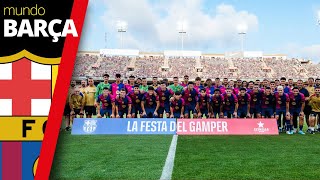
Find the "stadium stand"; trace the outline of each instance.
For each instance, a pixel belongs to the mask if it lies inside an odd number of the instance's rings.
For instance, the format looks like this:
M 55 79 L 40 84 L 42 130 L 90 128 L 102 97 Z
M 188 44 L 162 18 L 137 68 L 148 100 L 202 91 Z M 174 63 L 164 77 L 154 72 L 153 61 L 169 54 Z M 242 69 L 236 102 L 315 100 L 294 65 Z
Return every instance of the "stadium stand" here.
M 126 77 L 133 75 L 137 77 L 151 77 L 156 76 L 161 78 L 165 78 L 177 76 L 181 79 L 186 73 L 193 79 L 198 76 L 205 79 L 219 77 L 221 78 L 226 77 L 232 79 L 241 79 L 245 80 L 254 79 L 265 79 L 263 78 L 276 79 L 282 77 L 290 77 L 294 79 L 306 79 L 309 77 L 319 78 L 320 64 L 315 64 L 310 61 L 304 61 L 296 59 L 268 58 L 236 58 L 212 57 L 204 56 L 200 58 L 190 57 L 175 57 L 153 56 L 139 56 L 135 57 L 131 56 L 102 56 L 98 53 L 94 54 L 82 54 L 77 55 L 76 63 L 73 74 L 73 78 L 84 77 L 100 77 L 105 73 L 110 74 L 112 80 L 114 74 L 119 73 Z M 166 66 L 169 67 L 165 72 L 162 67 Z M 196 67 L 201 67 L 202 71 L 197 71 Z M 132 71 L 128 71 L 128 68 L 132 68 Z

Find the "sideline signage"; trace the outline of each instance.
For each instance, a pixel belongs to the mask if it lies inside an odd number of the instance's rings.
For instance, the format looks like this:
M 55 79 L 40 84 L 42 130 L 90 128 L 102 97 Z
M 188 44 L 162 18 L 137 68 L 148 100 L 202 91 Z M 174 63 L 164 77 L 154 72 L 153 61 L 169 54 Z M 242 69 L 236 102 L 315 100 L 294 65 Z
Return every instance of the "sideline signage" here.
M 79 135 L 102 134 L 167 134 L 190 135 L 278 135 L 278 128 L 276 119 L 170 119 L 126 118 L 75 118 L 72 129 L 72 135 Z
M 75 118 L 72 129 L 72 134 L 75 135 L 103 134 L 176 134 L 176 119 L 158 119 L 136 118 Z
M 278 135 L 278 128 L 277 124 L 276 119 L 177 119 L 177 134 L 180 135 Z

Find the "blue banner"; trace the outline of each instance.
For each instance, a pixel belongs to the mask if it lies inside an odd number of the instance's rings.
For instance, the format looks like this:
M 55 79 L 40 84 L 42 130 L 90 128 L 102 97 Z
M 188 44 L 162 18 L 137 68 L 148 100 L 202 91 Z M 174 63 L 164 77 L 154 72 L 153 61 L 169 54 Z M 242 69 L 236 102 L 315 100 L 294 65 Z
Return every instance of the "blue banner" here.
M 87 118 L 89 119 L 83 118 L 75 118 L 72 128 L 72 133 L 73 135 L 106 134 L 176 134 L 176 119 L 165 119 L 131 118 Z

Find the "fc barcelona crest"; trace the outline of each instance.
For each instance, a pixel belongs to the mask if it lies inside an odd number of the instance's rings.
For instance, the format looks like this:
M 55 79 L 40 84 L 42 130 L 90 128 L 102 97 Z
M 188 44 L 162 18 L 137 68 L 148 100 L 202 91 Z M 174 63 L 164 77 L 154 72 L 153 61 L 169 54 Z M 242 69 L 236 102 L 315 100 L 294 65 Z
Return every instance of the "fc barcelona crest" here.
M 35 55 L 25 50 L 5 59 L 0 58 L 0 86 L 9 88 L 0 88 L 0 95 L 0 124 L 1 128 L 0 135 L 0 147 L 2 151 L 1 162 L 3 165 L 2 173 L 4 177 L 13 178 L 20 176 L 33 178 L 36 168 L 33 163 L 36 162 L 40 154 L 41 142 L 43 138 L 45 126 L 49 112 L 54 88 L 58 70 L 58 65 L 60 62 L 60 58 L 43 58 Z M 28 171 L 22 171 L 22 167 L 31 169 Z M 15 164 L 14 168 L 7 164 Z M 29 161 L 22 161 L 22 157 Z M 12 167 L 16 172 L 12 174 Z M 16 167 L 21 167 L 20 169 Z

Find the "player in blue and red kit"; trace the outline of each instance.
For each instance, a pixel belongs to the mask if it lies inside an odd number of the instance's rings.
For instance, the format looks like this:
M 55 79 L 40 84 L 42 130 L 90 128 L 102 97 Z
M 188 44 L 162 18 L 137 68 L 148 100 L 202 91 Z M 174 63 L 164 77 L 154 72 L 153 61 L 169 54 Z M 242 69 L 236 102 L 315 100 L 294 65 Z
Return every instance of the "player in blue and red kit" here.
M 299 134 L 306 134 L 301 130 L 303 129 L 304 117 L 305 100 L 305 96 L 301 93 L 299 91 L 298 87 L 294 87 L 292 90 L 292 93 L 289 93 L 290 102 L 289 109 L 290 113 L 290 117 L 291 125 L 295 126 L 294 127 L 294 131 L 292 132 L 296 133 L 296 131 L 298 124 L 297 118 L 299 117 Z
M 129 84 L 127 84 L 126 83 L 125 88 L 127 92 L 128 93 L 129 93 L 134 90 L 135 81 L 135 77 L 132 75 L 130 76 L 129 77 Z
M 206 93 L 205 89 L 201 89 L 200 92 L 199 96 L 198 94 L 196 109 L 198 118 L 200 118 L 204 115 L 205 115 L 207 119 L 208 118 L 210 117 L 210 103 L 209 105 L 210 100 L 210 96 L 206 94 Z
M 165 110 L 167 119 L 170 115 L 170 99 L 174 94 L 174 92 L 170 89 L 167 88 L 167 85 L 165 81 L 160 81 L 160 87 L 157 88 L 155 92 L 156 92 L 159 97 L 160 105 L 158 112 L 159 117 L 162 118 Z
M 142 114 L 141 102 L 143 95 L 140 90 L 139 85 L 135 85 L 132 91 L 128 93 L 128 96 L 131 98 L 132 102 L 132 115 L 131 113 L 132 118 L 136 118 L 138 114 Z
M 207 86 L 205 88 L 207 94 L 211 96 L 214 94 L 214 90 L 216 89 L 212 84 L 212 80 L 211 79 L 207 79 L 206 82 Z
M 274 95 L 276 100 L 276 117 L 278 124 L 279 132 L 283 131 L 282 130 L 281 125 L 281 120 L 280 118 L 282 114 L 285 119 L 286 124 L 286 128 L 287 134 L 293 134 L 293 132 L 291 132 L 290 114 L 289 109 L 289 101 L 290 103 L 289 95 L 285 93 L 284 94 L 284 89 L 282 86 L 278 86 L 277 89 L 277 93 L 276 91 Z
M 171 115 L 170 113 L 170 118 L 184 118 L 184 111 L 185 103 L 183 98 L 181 98 L 181 94 L 178 90 L 174 95 L 174 99 L 171 101 L 170 102 L 170 109 Z
M 211 97 L 209 102 L 210 106 L 210 110 L 209 111 L 211 112 L 211 116 L 212 118 L 223 117 L 223 106 L 224 98 L 219 89 L 215 89 L 214 92 L 214 93 Z
M 251 96 L 250 107 L 250 113 L 252 117 L 257 118 L 261 118 L 261 102 L 263 91 L 261 90 L 259 90 L 259 86 L 258 84 L 254 84 L 252 90 L 247 91 L 250 95 Z
M 201 89 L 204 89 L 204 87 L 201 83 L 201 78 L 200 77 L 196 77 L 195 82 L 194 88 L 195 88 L 199 93 Z
M 130 97 L 126 95 L 126 91 L 123 87 L 123 89 L 121 89 L 119 95 L 116 96 L 115 101 L 116 108 L 115 109 L 116 114 L 115 112 L 117 118 L 123 118 L 125 113 L 127 118 L 131 118 L 132 102 L 131 98 Z
M 271 91 L 271 89 L 270 87 L 266 87 L 263 94 L 262 93 L 261 104 L 261 112 L 262 118 L 272 118 L 274 117 L 275 107 L 275 98 Z
M 115 97 L 119 94 L 120 90 L 125 88 L 125 86 L 122 82 L 121 84 L 121 76 L 120 74 L 116 74 L 115 76 L 116 78 L 116 82 L 112 83 L 111 86 L 111 92 L 114 97 Z
M 239 118 L 251 117 L 250 116 L 250 103 L 251 99 L 249 94 L 247 93 L 245 88 L 241 88 L 240 91 L 239 95 L 237 95 L 239 107 L 238 105 L 238 114 L 237 114 Z
M 286 79 L 287 78 L 284 77 L 280 78 L 280 85 L 283 86 L 284 90 L 285 91 L 283 92 L 288 94 L 292 92 L 291 88 L 288 86 L 286 86 Z
M 224 118 L 231 118 L 231 115 L 234 118 L 238 117 L 237 116 L 238 104 L 238 100 L 236 96 L 232 93 L 232 89 L 231 88 L 227 88 L 225 93 L 223 95 L 224 99 L 223 106 L 223 110 Z
M 185 103 L 185 114 L 184 118 L 189 118 L 190 111 L 193 115 L 194 113 L 194 117 L 198 116 L 197 115 L 195 112 L 196 102 L 198 94 L 198 92 L 195 88 L 194 90 L 194 84 L 193 82 L 189 82 L 187 87 L 185 88 L 184 89 L 181 94 L 183 99 L 184 99 Z
M 189 76 L 187 75 L 184 76 L 184 81 L 180 84 L 181 86 L 186 87 L 188 86 L 189 78 Z
M 157 118 L 158 116 L 158 110 L 160 106 L 159 97 L 160 96 L 155 95 L 154 88 L 151 86 L 148 87 L 148 92 L 143 95 L 141 103 L 142 113 L 143 111 L 142 116 L 144 118 Z
M 115 108 L 115 101 L 114 97 L 110 94 L 110 89 L 106 87 L 103 90 L 103 94 L 102 94 L 97 97 L 96 101 L 97 117 L 100 118 L 105 116 L 108 117 L 112 118 L 116 116 L 114 116 Z M 100 101 L 102 105 L 101 109 L 100 107 Z

